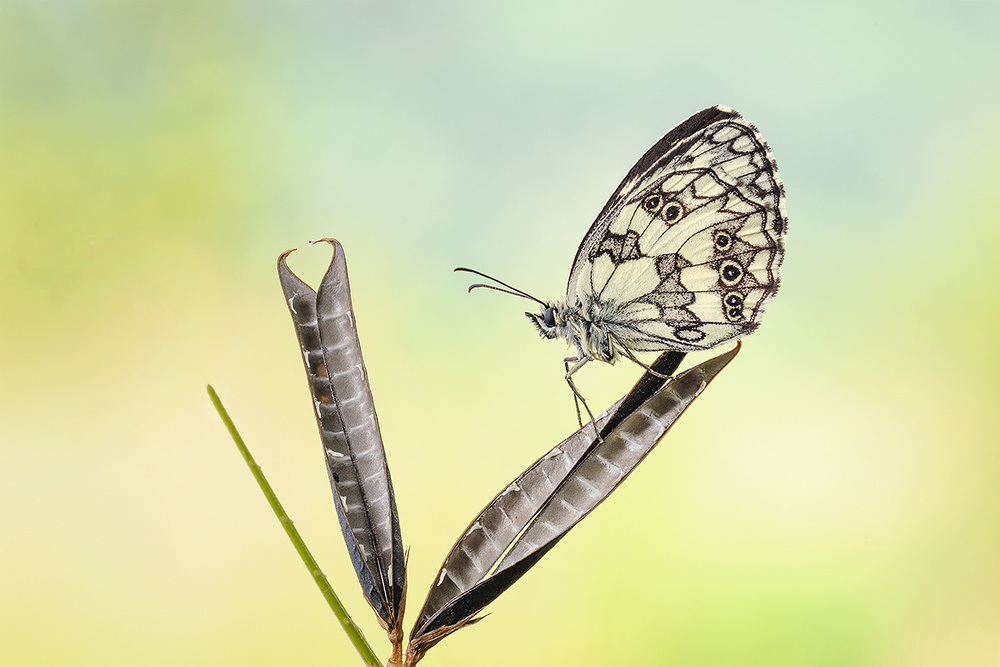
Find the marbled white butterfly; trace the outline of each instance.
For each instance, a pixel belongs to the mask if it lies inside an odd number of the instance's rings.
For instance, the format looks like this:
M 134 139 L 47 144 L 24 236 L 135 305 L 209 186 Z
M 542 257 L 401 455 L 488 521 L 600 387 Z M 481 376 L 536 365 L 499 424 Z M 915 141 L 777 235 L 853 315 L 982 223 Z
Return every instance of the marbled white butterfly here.
M 638 160 L 611 197 L 580 244 L 569 276 L 566 299 L 547 303 L 481 272 L 460 268 L 495 281 L 508 289 L 480 284 L 469 288 L 488 287 L 534 300 L 542 305 L 540 313 L 526 313 L 544 338 L 563 338 L 576 349 L 577 355 L 566 359 L 566 378 L 575 396 L 583 400 L 571 376 L 591 359 L 613 363 L 622 356 L 636 361 L 635 352 L 703 351 L 752 332 L 760 323 L 765 305 L 778 288 L 787 225 L 784 190 L 773 155 L 759 131 L 732 108 L 716 106 L 698 112 L 668 132 Z

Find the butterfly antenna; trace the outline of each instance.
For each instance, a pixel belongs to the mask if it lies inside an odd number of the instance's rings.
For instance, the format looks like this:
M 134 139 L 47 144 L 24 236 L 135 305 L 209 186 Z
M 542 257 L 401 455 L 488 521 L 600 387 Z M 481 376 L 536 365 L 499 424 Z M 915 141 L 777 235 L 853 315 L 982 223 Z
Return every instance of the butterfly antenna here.
M 549 306 L 545 302 L 496 278 L 476 270 L 463 267 L 459 267 L 453 270 L 456 272 L 466 272 L 471 273 L 495 282 L 509 289 L 503 289 L 494 285 L 484 284 L 480 283 L 472 285 L 468 288 L 470 293 L 474 288 L 486 288 L 527 299 L 537 302 L 544 307 Z

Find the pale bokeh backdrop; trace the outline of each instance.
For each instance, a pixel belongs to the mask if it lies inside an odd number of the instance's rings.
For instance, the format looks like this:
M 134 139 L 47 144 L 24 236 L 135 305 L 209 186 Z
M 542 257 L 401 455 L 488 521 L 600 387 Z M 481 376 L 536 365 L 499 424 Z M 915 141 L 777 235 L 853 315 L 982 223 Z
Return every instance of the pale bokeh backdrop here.
M 713 103 L 733 106 L 758 125 L 775 151 L 787 189 L 790 230 L 782 286 L 759 333 L 624 487 L 494 605 L 489 618 L 432 650 L 426 665 L 643 665 L 921 667 L 1000 665 L 1000 466 L 997 158 L 1000 148 L 1000 2 L 867 3 L 467 2 L 7 2 L 0 4 L 0 659 L 4 665 L 359 665 L 209 405 L 204 384 L 213 382 L 334 584 L 383 657 L 387 646 L 361 596 L 339 535 L 298 351 L 273 266 L 280 251 L 299 246 L 291 266 L 315 282 L 330 256 L 306 241 L 334 235 L 346 246 L 359 325 L 410 553 L 410 623 L 445 552 L 476 511 L 515 474 L 573 428 L 575 417 L 561 374 L 563 345 L 539 339 L 521 313 L 529 303 L 492 293 L 468 293 L 455 265 L 479 267 L 546 299 L 560 295 L 578 242 L 622 175 L 655 139 L 689 114 Z M 577 380 L 596 405 L 607 404 L 638 377 L 636 366 L 586 367 Z

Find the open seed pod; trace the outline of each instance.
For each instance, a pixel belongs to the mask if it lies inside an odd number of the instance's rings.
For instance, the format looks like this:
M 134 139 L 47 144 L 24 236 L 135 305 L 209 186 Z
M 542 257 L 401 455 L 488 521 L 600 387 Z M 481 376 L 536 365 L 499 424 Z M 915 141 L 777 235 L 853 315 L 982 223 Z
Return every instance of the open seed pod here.
M 340 243 L 332 239 L 321 239 L 334 247 L 333 259 L 317 293 L 289 270 L 286 259 L 291 250 L 278 257 L 278 273 L 300 344 L 339 520 L 349 553 L 364 594 L 394 646 L 394 655 L 401 650 L 406 578 L 405 557 L 393 489 L 355 324 L 344 252 Z

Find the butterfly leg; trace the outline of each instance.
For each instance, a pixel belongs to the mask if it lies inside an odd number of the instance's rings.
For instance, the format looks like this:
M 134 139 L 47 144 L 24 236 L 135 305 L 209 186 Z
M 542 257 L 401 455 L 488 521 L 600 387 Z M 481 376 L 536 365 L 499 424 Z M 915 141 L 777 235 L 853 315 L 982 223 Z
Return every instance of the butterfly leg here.
M 666 351 L 654 362 L 654 366 L 663 366 L 665 370 L 669 366 L 669 372 L 665 373 L 656 370 L 636 357 L 629 349 L 627 345 L 615 338 L 619 350 L 629 359 L 638 365 L 645 369 L 646 373 L 653 377 L 666 381 L 673 380 L 673 375 L 686 353 L 674 351 Z
M 667 373 L 665 374 L 657 371 L 649 365 L 636 358 L 627 348 L 622 347 L 625 356 L 638 365 L 645 369 L 646 372 L 653 377 L 667 381 L 674 379 L 673 373 Z M 678 355 L 682 360 L 685 354 L 673 352 L 674 355 Z M 679 360 L 676 364 L 680 364 Z
M 577 369 L 575 366 L 573 371 L 570 370 L 570 364 L 581 361 L 578 357 L 568 357 L 564 359 L 565 377 L 573 393 L 574 399 L 574 404 L 578 420 L 578 424 L 582 427 L 582 418 L 580 408 L 580 402 L 584 400 L 575 386 L 571 378 L 572 373 Z
M 600 440 L 600 435 L 597 431 L 596 426 L 595 419 L 585 399 L 576 386 L 572 378 L 573 374 L 590 360 L 585 357 L 568 357 L 564 359 L 564 366 L 566 370 L 565 378 L 574 396 L 574 401 L 578 418 L 578 422 L 582 429 L 582 417 L 579 405 L 582 404 L 589 418 L 590 423 L 594 429 L 596 437 Z M 572 367 L 569 366 L 573 363 Z

